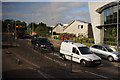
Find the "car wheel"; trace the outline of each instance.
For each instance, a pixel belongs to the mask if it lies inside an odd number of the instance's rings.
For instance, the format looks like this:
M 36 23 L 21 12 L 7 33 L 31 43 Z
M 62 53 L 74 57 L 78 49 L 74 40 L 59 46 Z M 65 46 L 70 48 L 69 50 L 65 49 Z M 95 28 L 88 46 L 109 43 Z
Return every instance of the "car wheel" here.
M 114 59 L 112 56 L 109 56 L 108 58 L 108 62 L 109 61 L 111 62 L 115 60 Z
M 62 59 L 65 60 L 66 60 L 66 59 L 65 55 L 61 55 Z
M 85 60 L 82 60 L 81 63 L 82 66 L 85 67 L 87 66 L 87 64 Z
M 40 44 L 36 43 L 36 47 L 39 47 L 39 45 Z

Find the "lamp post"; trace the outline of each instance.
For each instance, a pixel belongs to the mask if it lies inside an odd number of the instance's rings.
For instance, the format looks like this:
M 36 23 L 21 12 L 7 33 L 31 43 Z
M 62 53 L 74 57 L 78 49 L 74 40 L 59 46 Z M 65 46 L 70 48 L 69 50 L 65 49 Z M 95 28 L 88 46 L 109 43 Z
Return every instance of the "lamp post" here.
M 117 53 L 119 50 L 119 1 L 117 1 Z
M 32 31 L 34 31 L 34 26 L 33 17 L 34 19 L 33 15 L 34 15 L 32 10 Z

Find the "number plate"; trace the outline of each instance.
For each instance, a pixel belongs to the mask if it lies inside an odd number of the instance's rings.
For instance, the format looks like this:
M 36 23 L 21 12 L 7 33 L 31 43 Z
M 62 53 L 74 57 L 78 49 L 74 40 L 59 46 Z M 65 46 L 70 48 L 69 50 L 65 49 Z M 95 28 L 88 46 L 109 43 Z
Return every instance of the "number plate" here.
M 100 63 L 100 61 L 95 61 L 95 63 Z

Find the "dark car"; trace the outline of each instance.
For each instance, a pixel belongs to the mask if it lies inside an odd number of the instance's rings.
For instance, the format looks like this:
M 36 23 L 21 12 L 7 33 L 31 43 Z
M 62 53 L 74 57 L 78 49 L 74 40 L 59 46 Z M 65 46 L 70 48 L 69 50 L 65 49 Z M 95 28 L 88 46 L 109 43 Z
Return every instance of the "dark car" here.
M 37 35 L 33 35 L 32 38 L 33 39 L 35 39 L 39 37 L 39 35 L 35 34 Z
M 33 45 L 34 43 L 39 36 L 40 35 L 34 35 L 32 36 L 31 37 L 31 41 Z
M 27 33 L 26 32 L 25 37 L 26 39 L 30 39 L 31 37 L 31 35 Z
M 32 39 L 31 42 L 35 47 L 41 47 L 41 48 L 54 50 L 54 46 L 53 45 L 47 38 L 41 37 L 37 37 L 36 39 Z

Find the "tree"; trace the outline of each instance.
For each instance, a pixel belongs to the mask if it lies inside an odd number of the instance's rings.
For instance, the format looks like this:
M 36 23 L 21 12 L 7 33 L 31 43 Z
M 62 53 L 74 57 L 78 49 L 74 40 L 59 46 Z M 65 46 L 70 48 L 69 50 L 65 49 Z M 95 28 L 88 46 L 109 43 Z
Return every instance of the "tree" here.
M 44 37 L 49 36 L 49 29 L 46 27 L 42 27 L 38 26 L 35 30 L 37 33 L 39 35 Z
M 46 27 L 46 24 L 45 24 L 41 22 L 42 23 L 37 24 L 39 25 L 37 26 Z
M 27 24 L 23 21 L 24 22 L 20 22 L 20 26 L 25 27 L 26 29 Z
M 15 21 L 11 19 L 7 19 L 3 21 L 2 22 L 2 29 L 3 31 L 7 31 L 8 23 L 11 30 L 12 28 L 12 22 Z
M 34 32 L 37 27 L 37 24 L 33 22 L 32 22 L 28 25 L 29 26 L 27 27 L 32 29 L 34 26 Z

